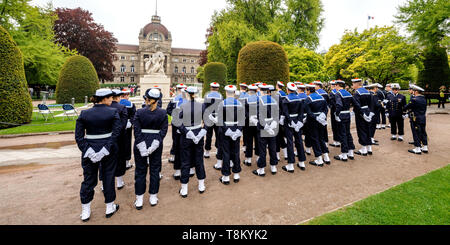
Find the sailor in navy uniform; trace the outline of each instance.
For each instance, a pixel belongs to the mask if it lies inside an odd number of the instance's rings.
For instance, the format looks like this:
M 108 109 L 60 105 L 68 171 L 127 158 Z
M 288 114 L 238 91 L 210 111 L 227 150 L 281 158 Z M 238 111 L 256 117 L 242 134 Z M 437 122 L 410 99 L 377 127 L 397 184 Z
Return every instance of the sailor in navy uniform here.
M 400 89 L 400 85 L 396 83 L 391 84 L 393 93 L 389 98 L 389 100 L 387 104 L 387 108 L 389 113 L 389 117 L 391 124 L 391 140 L 403 141 L 404 129 L 404 118 L 407 117 L 403 114 L 403 110 L 406 105 L 406 98 L 404 95 L 397 93 Z
M 183 83 L 176 85 L 177 90 L 177 94 L 169 103 L 166 110 L 167 114 L 172 117 L 172 147 L 170 151 L 171 156 L 169 158 L 169 162 L 173 162 L 175 172 L 173 176 L 175 180 L 179 180 L 181 175 L 180 144 L 180 133 L 177 126 L 173 124 L 175 123 L 174 118 L 179 116 L 178 113 L 180 113 L 179 107 L 183 104 L 187 102 L 187 99 L 185 98 L 185 94 L 184 90 L 187 88 Z
M 259 141 L 257 123 L 257 117 L 258 119 L 257 110 L 259 102 L 259 98 L 256 93 L 259 88 L 254 84 L 248 86 L 248 96 L 244 102 L 245 114 L 245 121 L 246 121 L 243 134 L 246 147 L 244 165 L 251 166 L 253 154 L 255 151 L 255 155 L 259 155 Z
M 311 155 L 312 145 L 310 137 L 310 135 L 307 131 L 306 129 L 308 128 L 308 123 L 306 111 L 304 110 L 303 118 L 304 124 L 302 132 L 302 134 L 304 137 L 304 141 L 305 145 L 304 150 L 305 150 L 305 154 L 310 155 Z M 305 98 L 306 100 L 308 96 L 305 91 L 306 89 L 306 85 L 300 82 L 295 82 L 295 83 L 297 86 L 297 93 L 300 100 L 304 102 Z M 294 153 L 297 157 L 297 153 L 295 152 Z
M 353 103 L 353 96 L 345 89 L 345 82 L 341 80 L 336 80 L 336 88 L 337 92 L 334 97 L 335 101 L 336 111 L 334 115 L 337 125 L 337 129 L 340 140 L 341 146 L 341 154 L 334 157 L 334 159 L 344 161 L 344 162 L 349 159 L 354 160 L 354 152 L 355 146 L 353 142 L 353 138 L 350 131 L 351 117 L 350 109 Z
M 298 166 L 301 170 L 305 170 L 305 163 L 306 158 L 303 146 L 302 134 L 301 130 L 304 125 L 304 106 L 303 102 L 300 98 L 297 93 L 297 87 L 294 83 L 288 82 L 287 87 L 288 95 L 281 99 L 282 108 L 281 113 L 284 121 L 283 124 L 280 120 L 280 125 L 284 125 L 285 132 L 287 143 L 287 150 L 288 158 L 287 165 L 282 167 L 283 170 L 292 173 L 294 172 L 295 155 L 294 154 L 294 145 L 297 150 L 299 161 Z
M 308 96 L 304 101 L 305 105 L 305 110 L 307 114 L 308 128 L 304 129 L 309 131 L 310 138 L 312 146 L 316 159 L 316 160 L 308 162 L 312 165 L 323 167 L 323 163 L 330 164 L 331 162 L 328 154 L 329 152 L 324 140 L 325 136 L 324 137 L 325 132 L 323 128 L 327 126 L 327 119 L 328 109 L 327 104 L 325 99 L 315 91 L 316 85 L 313 83 L 311 83 L 306 85 L 307 92 Z
M 120 191 L 125 185 L 123 179 L 124 174 L 125 176 L 126 168 L 126 132 L 127 126 L 131 126 L 128 120 L 128 114 L 127 109 L 124 105 L 120 104 L 120 98 L 123 92 L 117 89 L 113 89 L 113 100 L 110 106 L 113 108 L 116 108 L 119 114 L 121 121 L 122 128 L 119 137 L 117 138 L 118 144 L 118 151 L 116 171 L 116 175 L 117 187 Z
M 106 217 L 109 218 L 119 209 L 119 205 L 114 204 L 116 197 L 114 183 L 114 179 L 117 161 L 116 162 L 117 152 L 117 139 L 122 129 L 122 125 L 119 114 L 117 110 L 109 106 L 112 101 L 113 92 L 109 89 L 98 89 L 91 100 L 95 104 L 92 108 L 82 111 L 76 122 L 75 137 L 78 147 L 82 151 L 81 162 L 83 170 L 84 179 L 81 185 L 80 196 L 82 206 L 81 221 L 88 221 L 90 217 L 91 211 L 90 206 L 94 196 L 94 189 L 97 184 L 99 170 L 103 176 L 104 194 L 106 206 Z
M 244 82 L 245 83 L 240 83 L 239 86 L 240 89 L 238 98 L 237 98 L 241 103 L 243 106 L 245 103 L 246 99 L 248 96 L 248 85 Z M 241 138 L 243 139 L 243 149 L 244 153 L 246 149 L 246 143 L 244 139 L 246 138 L 246 134 L 248 130 L 246 130 L 246 126 L 244 126 L 242 131 L 243 135 Z M 238 91 L 235 92 L 238 93 Z
M 277 159 L 280 160 L 280 150 L 284 151 L 283 152 L 284 158 L 286 160 L 288 159 L 287 148 L 287 144 L 286 140 L 285 129 L 284 127 L 279 127 L 279 132 L 276 138 L 276 145 Z M 282 81 L 278 81 L 276 86 L 278 92 L 277 92 L 279 108 L 280 112 L 280 123 L 284 122 L 284 119 L 283 121 L 281 120 L 283 116 L 281 112 L 282 111 L 282 107 L 281 100 L 287 96 L 286 92 L 282 91 L 285 86 Z
M 279 130 L 279 106 L 277 103 L 275 98 L 271 96 L 271 90 L 274 86 L 263 83 L 260 85 L 261 91 L 265 94 L 259 98 L 258 111 L 258 119 L 253 118 L 249 119 L 254 123 L 257 122 L 258 127 L 259 141 L 259 156 L 257 162 L 258 169 L 253 171 L 253 174 L 263 177 L 265 176 L 266 159 L 267 151 L 268 149 L 270 160 L 271 172 L 273 175 L 277 173 L 277 167 L 278 161 L 276 157 L 276 136 Z
M 218 168 L 220 168 L 222 163 L 223 155 L 221 147 L 221 140 L 219 131 L 219 127 L 217 125 L 217 109 L 220 103 L 222 102 L 223 98 L 220 92 L 219 93 L 220 84 L 216 82 L 210 83 L 210 89 L 211 91 L 207 93 L 204 97 L 204 103 L 206 111 L 205 118 L 205 123 L 207 127 L 207 131 L 205 145 L 204 158 L 210 158 L 210 150 L 211 150 L 213 131 L 216 139 L 215 142 L 215 146 L 217 150 L 217 154 L 216 155 Z
M 410 118 L 410 125 L 412 133 L 413 133 L 414 128 L 413 123 L 413 121 L 411 119 L 413 117 L 411 109 L 406 110 L 407 114 L 406 115 Z M 415 97 L 414 92 L 413 85 L 415 84 L 409 84 L 409 90 L 410 98 L 409 102 L 410 101 Z M 407 143 L 413 145 L 414 145 L 414 141 L 410 141 L 410 142 Z
M 375 115 L 371 110 L 372 106 L 371 94 L 368 90 L 362 87 L 362 79 L 356 78 L 352 80 L 352 86 L 354 90 L 353 99 L 353 105 L 355 116 L 355 121 L 357 130 L 358 140 L 359 144 L 363 147 L 360 150 L 355 152 L 355 154 L 364 156 L 368 156 L 368 151 L 372 144 L 370 137 L 370 123 Z
M 329 144 L 331 146 L 336 147 L 340 147 L 339 137 L 339 133 L 337 127 L 337 123 L 334 115 L 335 115 L 336 110 L 335 99 L 336 92 L 337 93 L 335 80 L 329 82 L 331 88 L 331 92 L 329 94 L 329 104 L 330 112 L 331 126 L 333 134 L 333 143 Z
M 139 211 L 143 206 L 143 198 L 146 188 L 146 184 L 147 170 L 149 169 L 150 182 L 149 187 L 149 193 L 150 195 L 149 202 L 151 206 L 157 205 L 158 201 L 157 195 L 159 191 L 160 181 L 160 174 L 162 166 L 161 157 L 162 159 L 163 142 L 168 130 L 168 121 L 167 112 L 159 107 L 157 105 L 161 94 L 159 90 L 154 88 L 149 91 L 146 95 L 146 107 L 138 110 L 134 118 L 134 133 L 135 137 L 134 148 L 134 154 L 136 166 L 135 173 L 135 193 L 136 197 L 135 206 Z
M 407 151 L 415 154 L 428 153 L 428 145 L 426 129 L 426 115 L 427 105 L 426 98 L 422 94 L 424 91 L 424 89 L 416 85 L 411 85 L 411 87 L 414 92 L 414 97 L 412 97 L 409 103 L 405 106 L 404 110 L 410 110 L 411 112 L 409 115 L 411 123 L 415 149 L 410 150 Z
M 326 102 L 328 107 L 330 106 L 330 100 L 329 95 L 323 88 L 323 83 L 320 81 L 315 81 L 312 83 L 316 86 L 315 89 L 316 93 L 320 95 L 324 98 Z M 322 140 L 324 140 L 327 147 L 328 147 L 328 131 L 326 125 L 325 127 L 321 127 L 324 132 L 325 133 L 321 134 L 322 138 Z
M 378 141 L 374 139 L 377 125 L 380 123 L 380 111 L 382 107 L 381 101 L 380 100 L 377 94 L 378 86 L 377 82 L 373 84 L 369 85 L 368 85 L 366 89 L 371 93 L 371 97 L 372 103 L 371 102 L 372 108 L 369 108 L 376 114 L 372 117 L 372 121 L 370 123 L 370 130 L 369 134 L 371 141 L 372 145 L 378 145 Z M 372 155 L 372 151 L 371 146 L 368 146 L 368 154 Z
M 245 114 L 243 104 L 237 99 L 233 97 L 237 88 L 233 85 L 229 85 L 224 88 L 226 92 L 226 98 L 221 103 L 218 108 L 218 120 L 220 127 L 223 155 L 223 164 L 221 169 L 222 177 L 218 180 L 227 186 L 230 182 L 230 177 L 232 171 L 234 173 L 233 180 L 235 183 L 239 182 L 241 169 L 240 162 L 240 141 L 242 134 L 243 127 L 245 124 Z M 231 160 L 233 164 L 231 167 Z
M 389 120 L 389 124 L 385 126 L 388 128 L 391 128 L 391 124 L 389 116 L 389 111 L 387 107 L 387 103 L 389 102 L 390 98 L 393 94 L 391 84 L 386 84 L 385 89 L 385 97 L 386 99 L 383 104 L 384 104 L 385 108 L 385 115 L 388 119 Z
M 126 166 L 126 170 L 127 170 L 133 167 L 132 166 L 130 162 L 131 158 L 132 144 L 132 124 L 136 111 L 136 106 L 128 100 L 129 98 L 130 91 L 128 90 L 124 90 L 119 103 L 123 105 L 127 108 L 127 113 L 128 119 L 126 128 L 125 143 L 125 152 Z
M 388 101 L 386 97 L 387 95 L 386 91 L 383 90 L 383 86 L 382 85 L 377 83 L 378 87 L 377 93 L 378 99 L 381 103 L 380 113 L 379 117 L 381 117 L 380 123 L 377 125 L 377 129 L 385 129 L 386 127 L 386 115 L 385 105 Z
M 192 174 L 192 167 L 194 167 L 198 182 L 198 189 L 201 194 L 206 190 L 205 181 L 206 176 L 203 157 L 204 137 L 207 133 L 207 131 L 202 124 L 205 110 L 205 105 L 195 101 L 196 94 L 198 93 L 198 88 L 191 86 L 186 89 L 186 93 L 189 95 L 188 102 L 181 105 L 179 110 L 181 110 L 179 119 L 182 124 L 178 126 L 181 133 L 180 141 L 181 155 L 181 176 L 180 180 L 181 184 L 180 194 L 184 199 L 188 194 L 188 186 L 189 178 Z

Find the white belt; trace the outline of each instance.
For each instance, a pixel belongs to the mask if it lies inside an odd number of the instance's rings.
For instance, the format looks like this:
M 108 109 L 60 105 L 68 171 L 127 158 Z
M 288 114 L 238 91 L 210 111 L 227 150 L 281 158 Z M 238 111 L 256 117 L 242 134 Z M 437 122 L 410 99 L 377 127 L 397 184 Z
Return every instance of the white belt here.
M 340 114 L 345 114 L 350 113 L 350 111 L 341 111 Z
M 319 115 L 323 112 L 315 112 L 317 113 L 312 113 L 315 115 Z
M 86 139 L 101 139 L 108 138 L 112 136 L 112 133 L 107 133 L 109 134 L 95 135 L 87 135 L 86 133 L 85 138 Z
M 202 127 L 202 125 L 198 125 L 196 126 L 186 127 L 187 130 L 193 130 L 198 129 Z
M 272 118 L 266 118 L 265 120 L 266 122 L 271 121 L 274 119 Z
M 368 106 L 364 106 L 362 107 L 360 108 L 362 109 L 368 109 Z
M 237 122 L 225 122 L 226 125 L 236 125 L 239 123 Z
M 297 114 L 291 114 L 288 116 L 293 117 L 297 117 L 299 115 Z
M 141 131 L 142 133 L 151 134 L 159 134 L 160 132 L 160 130 L 143 129 Z

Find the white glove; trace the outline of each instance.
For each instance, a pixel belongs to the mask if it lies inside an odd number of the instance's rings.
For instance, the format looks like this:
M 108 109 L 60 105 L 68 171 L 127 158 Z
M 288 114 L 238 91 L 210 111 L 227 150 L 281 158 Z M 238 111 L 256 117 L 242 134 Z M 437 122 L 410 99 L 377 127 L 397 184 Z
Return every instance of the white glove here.
M 153 140 L 151 145 L 148 149 L 148 155 L 150 155 L 159 147 L 160 143 L 158 140 Z
M 304 124 L 303 123 L 299 121 L 300 122 L 297 122 L 295 129 L 296 132 L 299 132 L 301 128 L 302 128 Z
M 265 131 L 270 135 L 273 136 L 275 135 L 275 132 L 270 128 Z
M 190 129 L 186 135 L 186 138 L 189 139 L 194 140 L 196 138 L 194 133 L 193 133 Z
M 258 121 L 257 117 L 258 116 L 254 115 L 250 117 L 249 120 L 253 125 L 257 125 Z
M 303 123 L 305 123 L 307 119 L 307 117 L 304 117 L 303 119 Z
M 233 132 L 229 127 L 228 129 L 225 133 L 226 136 L 232 137 L 233 133 Z
M 200 140 L 201 139 L 205 136 L 206 136 L 207 131 L 205 129 L 201 129 L 196 137 Z
M 236 139 L 242 136 L 242 132 L 238 129 L 234 132 L 233 133 L 231 137 L 233 141 L 234 141 L 238 140 Z
M 83 157 L 84 158 L 92 158 L 95 154 L 95 152 L 90 146 L 87 151 L 85 153 Z
M 218 122 L 218 118 L 215 117 L 211 114 L 207 117 L 215 124 L 219 123 Z
M 404 120 L 405 119 L 409 117 L 408 114 L 406 114 L 402 116 Z
M 104 146 L 99 152 L 95 154 L 94 160 L 96 160 L 98 162 L 102 160 L 104 156 L 108 156 L 109 155 L 109 151 L 107 151 L 107 150 Z
M 388 117 L 389 117 L 389 113 L 385 113 L 385 116 Z
M 276 121 L 272 121 L 269 127 L 271 127 L 269 128 L 273 130 L 277 128 L 277 122 Z
M 320 115 L 316 117 L 316 120 L 321 124 L 324 126 L 325 126 L 327 125 L 326 116 L 324 113 L 321 113 Z
M 131 125 L 130 119 L 128 119 L 126 127 L 126 129 L 128 129 L 132 127 L 132 123 Z
M 144 141 L 140 143 L 136 145 L 136 146 L 140 152 L 141 156 L 143 157 L 147 157 L 148 155 L 148 149 L 147 149 L 145 141 Z
M 383 99 L 383 103 L 386 104 L 389 102 L 386 98 L 384 101 Z
M 285 116 L 281 115 L 280 118 L 279 124 L 282 125 L 284 125 Z
M 340 117 L 336 115 L 336 112 L 335 115 L 335 119 L 337 122 L 341 122 L 340 118 L 338 118 Z
M 368 122 L 371 122 L 372 118 L 375 114 L 372 112 L 370 112 L 368 117 L 367 115 L 366 117 L 366 114 L 363 114 L 363 118 Z
M 176 133 L 181 134 L 181 131 L 180 133 L 179 129 L 177 129 Z

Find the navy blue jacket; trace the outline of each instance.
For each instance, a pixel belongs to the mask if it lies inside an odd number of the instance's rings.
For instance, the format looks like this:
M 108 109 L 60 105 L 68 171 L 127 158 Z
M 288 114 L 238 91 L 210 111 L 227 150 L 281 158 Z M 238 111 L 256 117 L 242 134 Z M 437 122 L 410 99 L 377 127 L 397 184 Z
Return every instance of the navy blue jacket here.
M 387 108 L 390 117 L 398 117 L 403 115 L 404 108 L 406 105 L 406 97 L 403 95 L 398 93 L 397 95 L 392 94 L 392 95 L 389 96 L 389 101 L 387 104 Z
M 147 147 L 151 147 L 150 146 L 154 139 L 158 140 L 162 146 L 164 137 L 166 136 L 168 128 L 168 118 L 166 110 L 159 108 L 153 111 L 150 110 L 149 107 L 146 107 L 138 110 L 137 111 L 134 118 L 134 127 L 135 145 L 145 141 Z M 141 129 L 160 130 L 159 134 L 152 134 L 142 133 Z
M 426 117 L 427 103 L 425 97 L 422 95 L 418 95 L 420 96 L 415 96 L 410 100 L 409 104 L 405 106 L 404 110 L 411 110 L 413 115 L 412 115 L 413 117 L 409 119 L 416 123 L 425 124 L 426 122 Z
M 285 118 L 284 125 L 287 126 L 291 124 L 291 122 L 297 123 L 299 121 L 303 123 L 304 113 L 304 104 L 302 100 L 300 98 L 297 93 L 291 93 L 284 97 L 281 101 L 282 109 L 281 114 L 286 117 Z
M 353 103 L 354 111 L 355 115 L 362 117 L 364 113 L 367 117 L 373 110 L 372 97 L 369 91 L 364 88 L 359 88 L 354 92 L 353 97 Z
M 307 119 L 310 123 L 312 121 L 316 122 L 316 118 L 320 113 L 324 113 L 326 116 L 328 112 L 327 101 L 320 95 L 317 93 L 312 93 L 304 100 L 305 106 L 305 110 L 307 114 Z
M 353 103 L 353 97 L 349 92 L 344 89 L 340 89 L 336 94 L 334 98 L 335 98 L 336 114 L 342 122 L 347 122 L 351 120 L 351 116 L 349 112 L 351 107 Z M 345 112 L 346 113 L 341 113 L 341 112 Z

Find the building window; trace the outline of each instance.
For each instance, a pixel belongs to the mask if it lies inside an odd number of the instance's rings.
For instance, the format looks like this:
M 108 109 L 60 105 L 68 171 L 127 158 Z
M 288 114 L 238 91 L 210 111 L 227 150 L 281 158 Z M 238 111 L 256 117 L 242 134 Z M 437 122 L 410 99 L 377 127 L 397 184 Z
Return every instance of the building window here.
M 195 63 L 195 60 L 191 59 L 191 63 Z
M 162 41 L 162 35 L 158 33 L 154 33 L 150 35 L 149 40 L 152 41 Z
M 126 68 L 124 64 L 122 64 L 120 68 L 120 72 L 126 72 Z
M 134 77 L 130 77 L 130 82 L 135 82 L 135 81 Z
M 186 72 L 186 67 L 183 67 L 182 69 L 182 73 L 185 74 Z
M 191 77 L 191 82 L 194 83 L 194 77 Z
M 121 76 L 123 77 L 120 77 L 120 82 L 125 82 L 125 77 Z
M 194 74 L 195 72 L 195 68 L 193 67 L 191 67 L 191 73 Z
M 188 61 L 185 59 L 183 59 L 183 63 L 186 63 Z
M 177 58 L 173 58 L 173 62 L 179 62 L 179 59 Z
M 121 58 L 121 60 L 125 60 L 125 56 L 121 56 L 120 60 Z
M 137 59 L 136 58 L 135 56 L 131 56 L 131 60 L 133 61 Z
M 131 72 L 135 72 L 135 68 L 134 63 L 131 67 L 131 71 L 130 69 Z
M 174 71 L 176 73 L 178 73 L 178 67 L 176 65 Z

